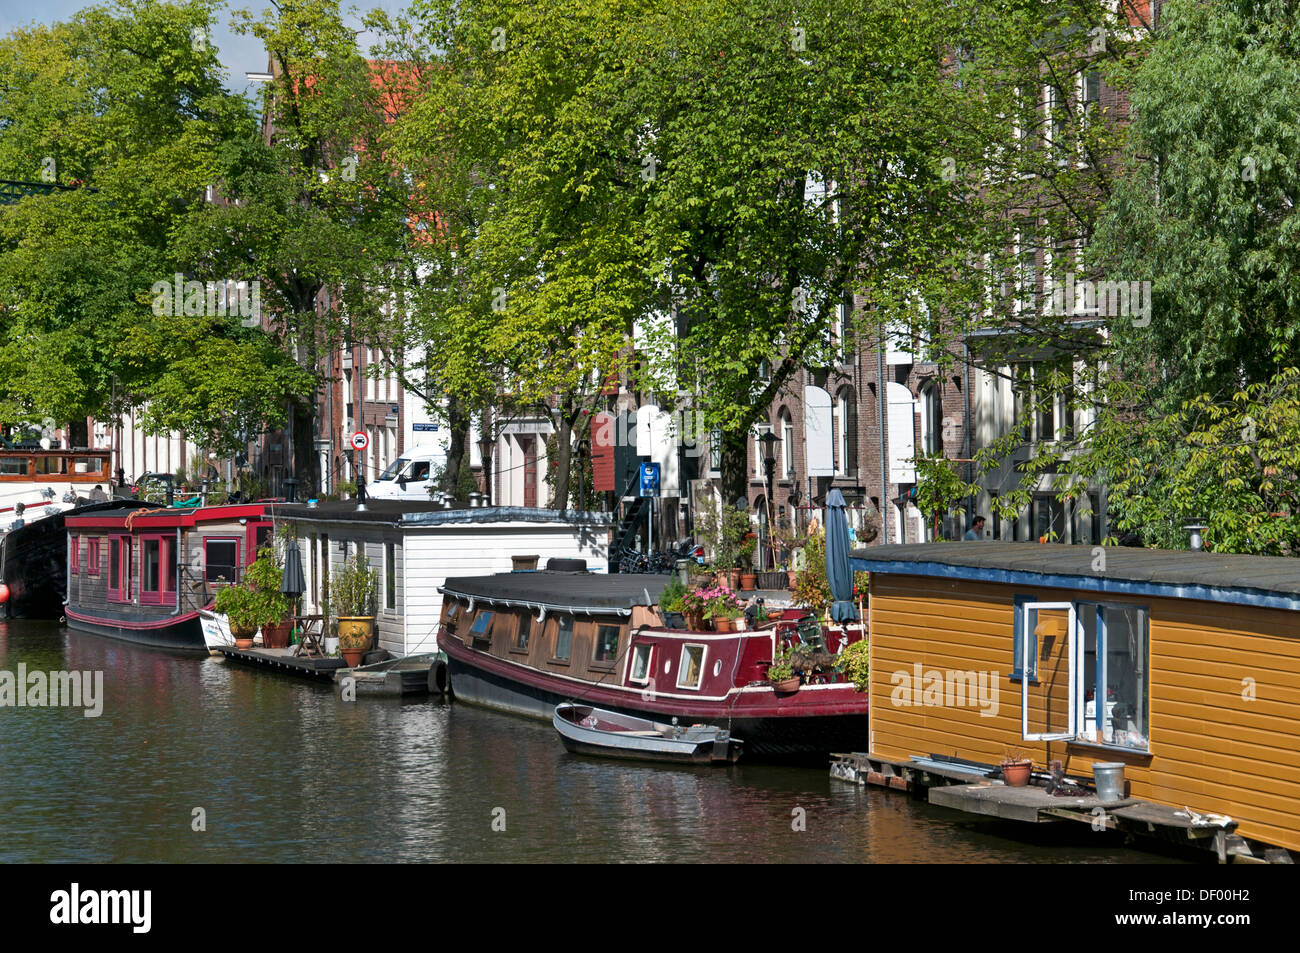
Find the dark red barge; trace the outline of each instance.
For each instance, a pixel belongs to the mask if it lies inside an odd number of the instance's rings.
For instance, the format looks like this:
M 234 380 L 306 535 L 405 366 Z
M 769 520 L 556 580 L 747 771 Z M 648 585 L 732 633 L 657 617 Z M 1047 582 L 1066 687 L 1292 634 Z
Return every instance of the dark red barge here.
M 795 691 L 777 693 L 765 675 L 779 644 L 807 640 L 809 624 L 790 617 L 751 631 L 725 633 L 676 630 L 662 624 L 655 603 L 665 577 L 543 571 L 448 579 L 440 591 L 445 595 L 437 645 L 447 655 L 452 693 L 457 700 L 551 721 L 557 703 L 575 701 L 659 722 L 702 723 L 729 729 L 745 745 L 746 759 L 810 759 L 863 747 L 868 738 L 866 696 L 840 674 L 813 675 Z M 862 637 L 861 629 L 825 629 L 814 624 L 811 630 L 822 637 L 831 653 Z

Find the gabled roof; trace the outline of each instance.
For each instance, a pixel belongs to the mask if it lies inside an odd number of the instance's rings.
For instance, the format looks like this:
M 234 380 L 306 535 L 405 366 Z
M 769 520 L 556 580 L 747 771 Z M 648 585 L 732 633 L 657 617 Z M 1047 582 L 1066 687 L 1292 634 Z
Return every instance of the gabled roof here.
M 849 557 L 854 570 L 883 574 L 900 574 L 1009 584 L 1041 588 L 1066 588 L 1100 593 L 1193 599 L 1300 611 L 1300 559 L 1137 548 L 982 541 L 892 545 L 854 550 Z

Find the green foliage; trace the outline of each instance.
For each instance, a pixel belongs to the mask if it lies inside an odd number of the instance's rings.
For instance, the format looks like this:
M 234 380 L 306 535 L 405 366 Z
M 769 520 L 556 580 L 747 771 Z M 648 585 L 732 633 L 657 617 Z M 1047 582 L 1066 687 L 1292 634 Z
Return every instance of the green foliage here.
M 869 682 L 869 640 L 864 637 L 846 646 L 841 652 L 837 665 L 837 670 L 842 671 L 847 677 L 853 681 L 858 692 L 864 692 L 868 690 Z
M 710 544 L 713 551 L 712 565 L 725 569 L 742 568 L 747 558 L 745 554 L 746 538 L 751 532 L 751 524 L 748 513 L 733 506 L 719 505 L 716 499 L 710 497 L 700 504 L 695 524 L 698 536 Z M 751 543 L 747 553 L 752 556 L 755 547 Z
M 793 652 L 789 647 L 783 644 L 778 649 L 772 663 L 769 667 L 767 673 L 768 679 L 773 682 L 778 682 L 786 680 L 794 676 L 795 672 L 792 664 Z
M 354 558 L 346 562 L 331 575 L 330 589 L 332 608 L 337 612 L 337 618 L 352 617 L 369 617 L 374 615 L 377 603 L 378 573 L 372 569 L 364 552 L 359 548 Z
M 796 574 L 796 585 L 791 597 L 795 604 L 809 609 L 814 615 L 821 616 L 831 602 L 831 592 L 826 572 L 825 557 L 825 538 L 822 530 L 809 535 L 803 550 L 805 558 L 805 568 Z
M 280 622 L 288 616 L 292 607 L 290 601 L 280 590 L 282 571 L 270 549 L 263 548 L 253 563 L 245 569 L 241 583 L 220 589 L 216 597 L 215 610 L 228 616 L 232 632 L 250 634 L 261 626 Z
M 665 619 L 667 614 L 672 612 L 681 613 L 684 608 L 684 598 L 689 590 L 688 586 L 675 576 L 668 584 L 661 593 L 658 602 L 661 614 Z

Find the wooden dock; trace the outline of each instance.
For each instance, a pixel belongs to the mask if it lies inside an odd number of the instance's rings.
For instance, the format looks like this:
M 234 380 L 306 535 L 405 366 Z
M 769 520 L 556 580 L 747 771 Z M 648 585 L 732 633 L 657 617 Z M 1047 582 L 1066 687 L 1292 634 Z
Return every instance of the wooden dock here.
M 1238 823 L 1230 818 L 1191 815 L 1187 811 L 1130 798 L 1114 802 L 1103 802 L 1094 794 L 1060 796 L 1048 793 L 1044 786 L 1013 787 L 988 776 L 995 766 L 917 756 L 904 763 L 860 753 L 832 754 L 831 777 L 852 783 L 880 786 L 906 792 L 942 807 L 1004 820 L 1035 824 L 1071 821 L 1088 824 L 1095 830 L 1111 830 L 1180 846 L 1213 851 L 1220 863 L 1294 863 L 1288 851 L 1250 841 L 1234 833 Z
M 244 664 L 258 665 L 301 677 L 325 681 L 332 680 L 337 670 L 344 668 L 345 664 L 342 658 L 330 658 L 300 657 L 292 654 L 293 648 L 277 649 L 255 648 L 246 650 L 221 646 L 219 650 L 226 659 Z

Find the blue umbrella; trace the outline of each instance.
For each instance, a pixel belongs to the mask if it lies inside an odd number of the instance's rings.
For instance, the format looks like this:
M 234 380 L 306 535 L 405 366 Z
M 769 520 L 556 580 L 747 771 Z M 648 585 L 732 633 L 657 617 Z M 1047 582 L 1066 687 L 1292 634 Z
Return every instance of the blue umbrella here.
M 841 623 L 859 621 L 859 615 L 853 601 L 853 575 L 849 561 L 849 531 L 845 508 L 846 504 L 840 489 L 832 489 L 826 499 L 825 532 L 825 552 L 827 576 L 833 600 L 830 612 L 833 621 Z

